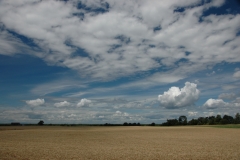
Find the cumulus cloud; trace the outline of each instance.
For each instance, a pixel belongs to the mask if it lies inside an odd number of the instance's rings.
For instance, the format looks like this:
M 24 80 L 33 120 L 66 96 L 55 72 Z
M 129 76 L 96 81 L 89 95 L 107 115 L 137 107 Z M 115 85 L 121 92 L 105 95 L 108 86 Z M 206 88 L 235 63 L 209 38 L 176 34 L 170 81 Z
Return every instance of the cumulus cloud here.
M 240 71 L 236 71 L 233 75 L 234 78 L 240 79 Z
M 204 104 L 203 106 L 207 108 L 208 109 L 215 109 L 221 107 L 226 107 L 227 105 L 228 104 L 221 99 L 208 99 Z
M 240 62 L 239 51 L 240 36 L 236 36 L 239 30 L 240 14 L 230 15 L 232 14 L 220 15 L 214 14 L 206 16 L 203 13 L 210 8 L 215 7 L 219 7 L 224 4 L 224 0 L 205 1 L 204 6 L 200 0 L 168 1 L 146 1 L 142 0 L 136 1 L 121 0 L 121 1 L 104 0 L 84 1 L 80 2 L 87 7 L 83 8 L 77 8 L 77 1 L 26 1 L 22 2 L 0 1 L 0 22 L 4 26 L 0 32 L 0 54 L 13 55 L 17 53 L 28 54 L 42 58 L 49 64 L 67 67 L 81 72 L 81 76 L 88 76 L 102 80 L 115 79 L 124 76 L 132 75 L 140 72 L 144 72 L 161 67 L 179 71 L 184 75 L 205 69 L 207 64 L 215 64 L 223 61 L 228 62 Z M 23 36 L 34 44 L 34 46 L 30 46 L 26 44 L 15 34 Z M 171 81 L 176 81 L 183 77 L 178 76 L 176 77 L 170 77 Z M 74 53 L 79 50 L 85 51 L 84 55 Z M 182 13 L 176 10 L 180 8 L 184 8 Z M 159 80 L 166 82 L 163 75 Z M 236 72 L 234 76 L 239 78 L 239 72 Z M 101 8 L 102 12 L 96 12 L 97 8 Z M 224 53 L 232 53 L 227 55 Z
M 208 109 L 224 108 L 229 108 L 240 107 L 240 104 L 237 100 L 232 102 L 225 102 L 221 99 L 209 99 L 204 103 L 203 107 L 204 107 Z
M 77 105 L 77 107 L 90 107 L 88 106 L 92 103 L 91 100 L 85 99 L 86 98 L 82 99 L 81 100 Z
M 158 100 L 160 101 L 161 106 L 162 106 L 169 109 L 185 107 L 193 105 L 198 100 L 200 92 L 197 88 L 197 84 L 188 82 L 186 82 L 184 87 L 180 89 L 179 87 L 171 87 L 168 91 L 164 92 L 164 94 L 158 96 Z
M 62 101 L 64 102 L 55 103 L 54 106 L 57 107 L 68 107 L 72 104 L 66 101 Z
M 26 103 L 31 106 L 35 106 L 33 107 L 42 105 L 46 102 L 45 101 L 44 99 L 37 99 L 35 100 L 27 100 Z

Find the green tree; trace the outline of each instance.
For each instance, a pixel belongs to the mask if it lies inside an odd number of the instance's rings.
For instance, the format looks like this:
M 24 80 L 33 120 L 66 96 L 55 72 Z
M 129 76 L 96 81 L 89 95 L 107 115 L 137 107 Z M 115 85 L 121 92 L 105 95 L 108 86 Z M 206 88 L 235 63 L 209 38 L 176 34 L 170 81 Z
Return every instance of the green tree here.
M 179 124 L 183 125 L 187 125 L 187 117 L 183 115 L 184 116 L 180 116 L 178 122 L 179 120 Z
M 193 119 L 189 121 L 188 124 L 191 125 L 197 125 L 198 124 L 198 120 L 197 119 Z
M 219 124 L 222 119 L 221 115 L 217 115 L 215 119 L 215 123 L 218 124 Z
M 44 121 L 42 120 L 41 119 L 38 123 L 38 125 L 44 125 Z
M 151 126 L 155 126 L 155 123 L 154 122 L 149 125 Z
M 224 114 L 223 119 L 227 121 L 227 124 L 230 124 L 234 122 L 234 118 L 231 116 L 225 115 Z
M 240 114 L 238 112 L 235 116 L 235 123 L 238 124 L 240 123 Z

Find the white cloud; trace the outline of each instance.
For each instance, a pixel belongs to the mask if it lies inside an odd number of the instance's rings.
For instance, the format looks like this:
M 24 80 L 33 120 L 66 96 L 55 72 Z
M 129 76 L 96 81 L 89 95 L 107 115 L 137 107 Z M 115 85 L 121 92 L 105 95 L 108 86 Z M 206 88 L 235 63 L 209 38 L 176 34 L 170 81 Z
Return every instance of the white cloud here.
M 45 100 L 43 99 L 38 99 L 34 100 L 27 100 L 26 102 L 28 105 L 36 107 L 37 106 L 43 105 L 45 102 Z
M 88 85 L 84 85 L 84 82 L 80 82 L 75 80 L 67 79 L 58 79 L 57 81 L 47 82 L 49 83 L 40 84 L 34 87 L 31 91 L 33 93 L 39 95 L 46 95 L 50 93 L 58 92 L 71 89 L 74 88 L 86 88 L 87 86 Z
M 238 101 L 232 102 L 225 102 L 221 99 L 211 99 L 213 98 L 209 99 L 204 103 L 203 107 L 207 108 L 208 109 L 224 108 L 227 108 L 240 107 L 240 103 L 236 102 Z
M 236 71 L 233 75 L 234 78 L 240 79 L 240 71 Z
M 217 108 L 226 107 L 227 103 L 225 102 L 221 99 L 208 99 L 204 104 L 203 106 L 207 108 L 208 109 L 216 109 Z
M 68 107 L 72 104 L 66 101 L 62 101 L 64 102 L 55 103 L 54 106 L 57 107 Z
M 190 116 L 196 116 L 198 112 L 189 111 L 188 114 Z
M 85 99 L 86 98 L 82 99 L 81 100 L 77 105 L 77 107 L 90 107 L 88 106 L 92 103 L 91 100 Z
M 114 116 L 118 116 L 116 117 L 122 116 L 120 117 L 125 117 L 129 116 L 129 114 L 125 112 L 117 111 L 112 115 Z
M 159 101 L 160 101 L 161 106 L 165 107 L 166 108 L 178 108 L 185 107 L 193 105 L 198 100 L 200 92 L 197 88 L 197 84 L 188 82 L 186 82 L 184 87 L 180 89 L 179 87 L 172 87 L 166 92 L 163 93 L 165 94 L 157 96 Z
M 79 71 L 81 75 L 102 80 L 109 80 L 144 72 L 161 67 L 173 71 L 181 72 L 183 76 L 170 77 L 169 79 L 174 82 L 189 74 L 205 69 L 208 64 L 216 64 L 223 61 L 228 62 L 240 62 L 239 51 L 240 36 L 235 36 L 239 28 L 240 18 L 239 14 L 233 15 L 229 14 L 225 15 L 210 15 L 206 17 L 202 17 L 205 10 L 212 7 L 219 7 L 226 1 L 222 0 L 216 0 L 201 6 L 201 1 L 197 0 L 169 1 L 165 0 L 161 1 L 156 0 L 152 1 L 129 1 L 125 0 L 117 1 L 86 1 L 81 1 L 89 8 L 95 8 L 100 7 L 109 11 L 104 13 L 98 13 L 76 8 L 76 1 L 39 1 L 38 3 L 29 1 L 20 2 L 0 1 L 0 20 L 4 27 L 0 34 L 0 45 L 1 49 L 0 54 L 13 55 L 18 53 L 34 55 L 43 59 L 49 64 L 67 67 Z M 28 46 L 9 32 L 9 30 L 29 38 L 37 47 Z M 82 49 L 86 52 L 85 56 L 77 55 L 73 56 L 77 49 Z M 174 12 L 174 10 L 183 7 L 186 9 L 182 12 Z M 159 81 L 168 82 L 168 78 L 160 77 Z M 109 8 L 102 6 L 106 2 L 109 4 Z M 156 27 L 162 28 L 157 31 L 152 30 Z M 235 77 L 239 78 L 239 74 L 237 71 Z M 192 53 L 186 56 L 185 52 Z M 202 18 L 201 22 L 198 20 Z

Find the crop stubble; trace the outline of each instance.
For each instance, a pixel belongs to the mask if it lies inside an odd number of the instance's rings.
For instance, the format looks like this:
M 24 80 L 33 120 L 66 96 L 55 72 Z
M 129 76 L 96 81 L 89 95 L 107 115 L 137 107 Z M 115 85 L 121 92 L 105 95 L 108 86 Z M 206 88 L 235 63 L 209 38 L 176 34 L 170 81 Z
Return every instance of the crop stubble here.
M 240 129 L 213 128 L 207 127 L 147 127 L 149 126 L 141 127 L 73 127 L 41 126 L 37 127 L 23 126 L 17 127 L 0 127 L 0 160 L 11 159 L 50 159 L 97 159 L 101 160 L 112 159 L 152 159 L 150 160 L 159 159 L 236 159 L 240 160 Z

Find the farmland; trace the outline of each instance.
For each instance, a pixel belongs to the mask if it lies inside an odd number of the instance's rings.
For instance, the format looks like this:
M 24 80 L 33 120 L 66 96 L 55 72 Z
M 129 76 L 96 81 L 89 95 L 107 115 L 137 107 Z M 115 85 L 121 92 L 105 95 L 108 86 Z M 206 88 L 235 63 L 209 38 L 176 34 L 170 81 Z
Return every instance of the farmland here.
M 158 127 L 142 126 L 126 127 L 122 126 L 118 127 L 91 127 L 87 126 L 75 127 L 49 126 L 2 126 L 0 129 L 0 160 L 11 159 L 65 159 L 101 159 L 99 160 L 111 159 L 167 159 L 240 159 L 240 152 L 239 148 L 240 144 L 240 129 L 232 128 L 193 127 Z

